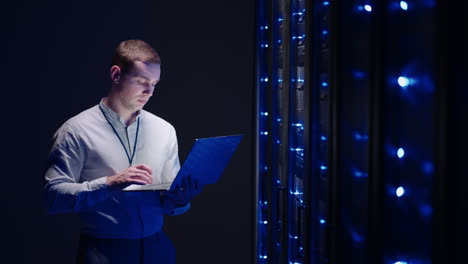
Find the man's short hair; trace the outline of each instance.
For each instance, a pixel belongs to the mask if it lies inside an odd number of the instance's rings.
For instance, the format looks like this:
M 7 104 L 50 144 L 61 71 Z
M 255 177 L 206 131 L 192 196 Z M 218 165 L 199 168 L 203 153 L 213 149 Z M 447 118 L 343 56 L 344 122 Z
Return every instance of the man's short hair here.
M 158 54 L 149 44 L 142 40 L 133 39 L 131 40 L 127 40 L 122 42 L 116 47 L 115 52 L 112 59 L 112 65 L 110 66 L 117 65 L 122 70 L 122 74 L 126 74 L 131 70 L 133 66 L 135 61 L 140 61 L 146 63 L 150 63 L 161 64 L 160 56 Z

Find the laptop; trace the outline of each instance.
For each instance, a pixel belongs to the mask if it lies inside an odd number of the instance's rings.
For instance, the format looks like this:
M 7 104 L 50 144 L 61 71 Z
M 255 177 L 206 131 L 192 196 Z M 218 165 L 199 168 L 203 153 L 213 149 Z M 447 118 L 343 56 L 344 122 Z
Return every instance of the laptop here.
M 174 190 L 175 186 L 182 185 L 184 178 L 191 175 L 193 180 L 198 180 L 200 185 L 212 184 L 217 182 L 221 176 L 230 159 L 237 148 L 243 136 L 241 133 L 237 135 L 231 135 L 196 139 L 186 159 L 172 183 L 154 184 L 148 184 L 144 185 L 134 184 L 130 185 L 123 189 L 123 191 L 163 191 Z

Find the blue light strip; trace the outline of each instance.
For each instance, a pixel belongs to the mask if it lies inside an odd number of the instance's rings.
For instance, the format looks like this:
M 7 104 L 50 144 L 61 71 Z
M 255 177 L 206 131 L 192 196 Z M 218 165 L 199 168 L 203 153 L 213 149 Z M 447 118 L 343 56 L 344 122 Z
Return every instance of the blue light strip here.
M 268 92 L 268 88 L 269 82 L 268 73 L 267 52 L 269 47 L 268 38 L 269 27 L 268 22 L 267 15 L 263 13 L 267 5 L 267 0 L 258 0 L 259 7 L 257 21 L 257 38 L 256 42 L 261 44 L 257 46 L 257 76 L 260 76 L 257 82 L 257 109 L 258 113 L 257 120 L 257 127 L 259 135 L 257 142 L 258 168 L 257 176 L 258 208 L 257 217 L 258 221 L 257 230 L 257 250 L 258 254 L 257 263 L 267 263 L 268 255 L 268 216 L 269 206 L 267 194 L 265 187 L 267 184 L 265 180 L 269 172 L 266 160 L 265 150 L 268 143 L 268 139 L 269 131 L 267 130 L 268 126 L 269 118 L 266 100 Z
M 391 41 L 396 45 L 389 45 L 385 51 L 386 71 L 385 76 L 386 84 L 383 91 L 384 104 L 386 108 L 384 112 L 384 138 L 386 154 L 383 165 L 386 194 L 384 198 L 384 216 L 386 220 L 384 224 L 384 247 L 383 251 L 385 263 L 392 264 L 431 263 L 432 249 L 432 205 L 432 173 L 431 166 L 434 153 L 434 122 L 432 114 L 434 110 L 434 81 L 431 73 L 435 72 L 434 57 L 434 48 L 430 45 L 424 49 L 419 48 L 434 40 L 433 23 L 436 12 L 424 6 L 426 1 L 390 1 L 383 11 L 389 17 L 388 36 L 393 36 L 384 40 Z M 406 34 L 400 34 L 403 29 Z

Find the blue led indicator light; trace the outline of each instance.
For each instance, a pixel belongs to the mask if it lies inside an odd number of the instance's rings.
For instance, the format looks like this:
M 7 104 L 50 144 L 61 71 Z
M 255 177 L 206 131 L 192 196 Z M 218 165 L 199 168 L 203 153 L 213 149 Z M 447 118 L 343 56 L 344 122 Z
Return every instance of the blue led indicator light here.
M 405 190 L 404 188 L 400 186 L 400 188 L 399 186 L 396 190 L 396 193 L 397 197 L 401 197 L 405 194 Z
M 405 152 L 403 148 L 399 148 L 397 151 L 397 155 L 399 159 L 400 157 L 400 159 L 404 157 L 405 153 Z
M 401 88 L 405 88 L 408 87 L 410 82 L 408 78 L 404 76 L 400 76 L 397 81 L 398 81 L 398 83 Z
M 355 169 L 353 169 L 352 172 L 354 177 L 357 178 L 367 178 L 368 176 L 369 175 L 365 172 Z
M 360 132 L 354 132 L 354 134 L 353 135 L 355 140 L 358 141 L 367 141 L 368 139 L 368 135 L 359 133 Z
M 407 9 L 408 11 L 408 3 L 405 1 L 400 1 L 400 5 L 401 9 L 406 11 Z

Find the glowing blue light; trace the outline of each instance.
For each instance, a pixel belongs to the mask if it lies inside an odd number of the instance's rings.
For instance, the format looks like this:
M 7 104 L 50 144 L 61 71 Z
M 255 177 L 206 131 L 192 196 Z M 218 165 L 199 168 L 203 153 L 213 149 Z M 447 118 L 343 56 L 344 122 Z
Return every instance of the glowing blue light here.
M 354 71 L 353 72 L 353 76 L 357 79 L 363 79 L 366 75 L 365 73 L 361 71 L 356 70 Z
M 323 30 L 322 33 L 322 35 L 327 35 L 328 33 L 328 31 L 327 30 Z
M 422 164 L 422 171 L 426 174 L 432 174 L 434 171 L 434 166 L 432 162 L 428 161 L 424 161 Z
M 264 220 L 266 221 L 261 222 L 264 224 L 268 224 L 268 221 Z
M 294 191 L 290 191 L 290 194 L 293 195 L 303 195 L 303 192 L 298 191 L 296 190 L 297 191 L 292 192 Z
M 364 8 L 367 12 L 371 12 L 372 11 L 372 7 L 369 5 L 365 5 Z
M 290 234 L 289 233 L 289 237 L 293 239 L 298 239 L 298 236 L 293 236 Z
M 400 188 L 399 186 L 396 190 L 396 193 L 397 197 L 400 197 L 404 195 L 405 194 L 405 190 L 404 188 L 400 186 Z
M 279 144 L 282 142 L 279 140 L 277 140 L 276 143 Z
M 265 165 L 264 170 L 268 170 L 268 167 L 266 166 Z
M 280 22 L 284 21 L 284 18 L 278 18 L 278 22 Z
M 353 241 L 357 243 L 362 243 L 364 241 L 364 237 L 356 231 L 355 230 L 351 230 L 351 233 Z
M 320 167 L 321 171 L 322 169 L 323 171 L 328 169 L 328 167 L 324 165 L 321 165 Z
M 326 141 L 329 139 L 325 136 L 321 136 L 320 140 L 321 139 L 322 141 Z
M 299 152 L 305 150 L 302 148 L 292 148 L 289 150 Z
M 432 212 L 432 206 L 428 204 L 423 204 L 419 206 L 419 208 L 421 215 L 422 215 L 426 217 L 427 217 L 431 216 Z
M 265 30 L 268 29 L 268 26 L 261 26 L 260 28 L 261 30 Z
M 324 6 L 328 6 L 330 3 L 331 2 L 325 1 L 323 3 Z
M 353 135 L 355 140 L 358 141 L 367 141 L 368 139 L 368 135 L 359 133 L 360 132 L 354 132 Z
M 266 48 L 268 47 L 268 44 L 261 44 L 261 47 Z
M 268 135 L 268 132 L 267 131 L 263 132 L 260 132 L 261 135 L 266 135 L 264 136 Z
M 405 1 L 400 1 L 400 5 L 401 9 L 406 11 L 408 8 L 408 3 Z
M 283 120 L 281 118 L 277 118 L 277 122 L 281 122 Z
M 405 152 L 403 148 L 399 148 L 397 151 L 397 155 L 399 159 L 400 157 L 400 159 L 404 157 L 405 153 Z
M 268 116 L 268 112 L 261 112 L 260 114 L 264 116 Z
M 327 82 L 323 82 L 320 84 L 324 87 L 327 87 L 328 85 L 328 83 Z
M 366 173 L 366 172 L 355 169 L 353 169 L 352 172 L 354 177 L 357 178 L 366 178 L 368 177 L 368 173 Z
M 262 259 L 267 259 L 267 255 L 259 255 L 259 258 Z
M 404 76 L 400 76 L 398 79 L 398 83 L 400 86 L 400 87 L 404 88 L 408 87 L 410 82 L 408 78 Z
M 320 219 L 320 224 L 325 224 L 326 222 L 326 220 L 324 219 Z
M 408 262 L 404 261 L 398 261 L 393 264 L 408 264 Z
M 295 39 L 304 39 L 305 38 L 305 34 L 304 34 L 300 36 L 294 36 L 292 37 L 293 41 Z
M 303 124 L 299 123 L 294 123 L 296 124 L 292 124 L 292 126 L 299 127 L 303 127 Z

